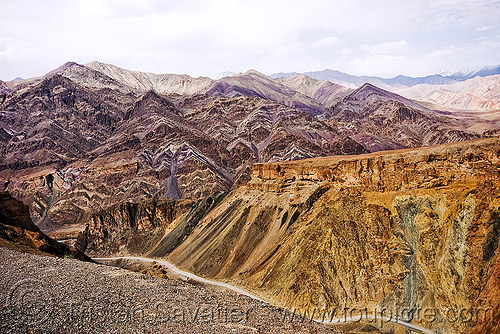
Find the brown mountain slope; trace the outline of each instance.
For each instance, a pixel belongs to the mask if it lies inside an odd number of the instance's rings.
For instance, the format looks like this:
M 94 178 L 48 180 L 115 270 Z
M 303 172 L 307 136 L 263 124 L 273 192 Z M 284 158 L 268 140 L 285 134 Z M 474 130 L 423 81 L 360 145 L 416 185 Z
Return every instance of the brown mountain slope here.
M 498 125 L 492 120 L 481 119 L 472 117 L 468 118 L 440 113 L 426 108 L 412 101 L 406 99 L 396 94 L 388 92 L 369 84 L 365 84 L 345 97 L 333 107 L 327 122 L 345 135 L 349 135 L 370 151 L 375 151 L 404 148 L 413 148 L 474 139 L 479 137 L 483 134 L 482 127 L 488 124 L 498 130 Z M 478 123 L 484 124 L 475 130 L 470 128 Z
M 210 96 L 216 96 L 233 97 L 242 95 L 247 96 L 257 96 L 264 99 L 274 101 L 294 108 L 313 116 L 317 116 L 326 112 L 326 107 L 312 98 L 277 81 L 265 75 L 254 70 L 251 70 L 247 72 L 218 80 L 212 88 L 205 93 Z
M 18 251 L 32 253 L 42 255 L 49 255 L 53 256 L 74 258 L 85 261 L 92 261 L 89 257 L 73 247 L 58 242 L 50 238 L 38 229 L 39 228 L 31 222 L 29 214 L 28 207 L 21 202 L 15 199 L 7 192 L 0 192 L 0 247 L 10 248 Z
M 489 328 L 498 321 L 498 304 L 493 302 L 498 290 L 497 268 L 499 257 L 498 247 L 500 199 L 500 137 L 420 149 L 378 153 L 349 157 L 331 157 L 279 163 L 255 164 L 252 168 L 250 182 L 226 195 L 207 199 L 188 213 L 180 213 L 163 222 L 164 237 L 141 249 L 140 253 L 165 258 L 195 273 L 226 280 L 249 289 L 275 304 L 310 311 L 314 309 L 332 312 L 345 308 L 358 310 L 366 308 L 372 312 L 384 307 L 393 310 L 429 310 L 434 316 L 425 318 L 422 313 L 414 313 L 412 323 L 425 328 L 446 332 L 467 332 L 473 328 Z M 98 245 L 107 244 L 106 252 L 134 253 L 133 245 L 106 238 L 108 228 L 101 213 L 90 218 L 85 236 L 97 242 L 86 250 L 92 254 L 104 251 Z M 463 309 L 475 316 L 475 322 L 453 320 L 452 313 Z M 148 228 L 137 232 L 147 239 Z M 484 309 L 490 318 L 483 319 Z
M 354 90 L 325 80 L 316 80 L 304 75 L 295 75 L 293 76 L 276 79 L 280 83 L 297 91 L 307 96 L 311 97 L 319 103 L 327 108 L 330 108 L 351 92 Z

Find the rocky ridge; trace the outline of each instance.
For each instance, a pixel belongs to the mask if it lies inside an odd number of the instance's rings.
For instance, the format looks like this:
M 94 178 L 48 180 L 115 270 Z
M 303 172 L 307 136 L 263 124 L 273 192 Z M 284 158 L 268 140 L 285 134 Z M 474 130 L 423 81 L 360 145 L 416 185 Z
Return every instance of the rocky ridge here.
M 350 136 L 359 143 L 372 152 L 376 151 L 406 148 L 414 148 L 475 139 L 485 135 L 484 131 L 477 133 L 480 128 L 487 128 L 490 123 L 490 129 L 496 128 L 495 121 L 477 120 L 434 111 L 406 99 L 396 94 L 385 91 L 370 84 L 366 84 L 346 96 L 332 108 L 326 122 L 337 129 L 346 136 Z M 494 129 L 491 134 L 496 133 Z M 480 121 L 481 126 L 477 126 Z

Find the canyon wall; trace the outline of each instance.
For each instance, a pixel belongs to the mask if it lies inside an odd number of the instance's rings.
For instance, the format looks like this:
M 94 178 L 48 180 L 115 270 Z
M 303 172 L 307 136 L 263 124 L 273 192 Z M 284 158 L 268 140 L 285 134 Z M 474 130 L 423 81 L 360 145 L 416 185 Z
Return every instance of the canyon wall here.
M 189 210 L 180 211 L 147 242 L 141 242 L 140 253 L 168 260 L 198 274 L 227 281 L 245 288 L 274 304 L 312 314 L 317 318 L 343 317 L 341 310 L 353 310 L 357 317 L 365 307 L 369 313 L 382 309 L 411 323 L 439 332 L 494 332 L 499 330 L 500 308 L 498 297 L 500 286 L 498 246 L 500 231 L 500 137 L 421 149 L 383 152 L 357 156 L 320 158 L 289 162 L 254 164 L 251 169 L 251 179 L 246 185 L 225 194 L 199 201 Z M 109 254 L 118 252 L 138 254 L 138 245 L 115 242 L 114 246 L 99 248 L 94 245 L 93 251 Z M 89 224 L 85 234 L 88 239 L 99 233 Z M 123 230 L 139 231 L 135 224 Z M 103 237 L 100 244 L 104 245 L 109 238 Z M 392 327 L 381 323 L 388 330 Z
M 0 247 L 13 249 L 22 252 L 61 257 L 75 258 L 84 261 L 92 261 L 88 256 L 73 247 L 60 243 L 44 234 L 31 220 L 28 206 L 13 197 L 7 192 L 0 192 Z

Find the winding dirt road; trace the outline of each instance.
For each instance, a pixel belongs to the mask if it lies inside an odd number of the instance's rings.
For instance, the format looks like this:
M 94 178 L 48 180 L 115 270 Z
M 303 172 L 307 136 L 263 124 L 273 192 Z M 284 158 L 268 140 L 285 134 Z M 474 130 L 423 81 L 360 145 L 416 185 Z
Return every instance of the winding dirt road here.
M 143 257 L 136 257 L 128 256 L 126 257 L 117 257 L 97 258 L 93 258 L 94 261 L 127 259 L 148 262 L 154 262 L 163 265 L 176 274 L 182 277 L 185 277 L 197 282 L 209 285 L 222 287 L 243 295 L 247 296 L 256 300 L 267 303 L 267 302 L 252 294 L 238 287 L 225 283 L 201 277 L 197 275 L 180 269 L 168 261 Z M 434 332 L 428 329 L 409 323 L 399 320 L 387 317 L 382 317 L 380 316 L 376 317 L 372 315 L 365 315 L 366 319 L 383 321 L 386 322 L 393 322 L 420 333 L 433 334 Z M 359 317 L 344 317 L 342 318 L 334 318 L 327 320 L 322 320 L 312 319 L 316 322 L 326 324 L 334 324 L 354 322 L 360 322 Z

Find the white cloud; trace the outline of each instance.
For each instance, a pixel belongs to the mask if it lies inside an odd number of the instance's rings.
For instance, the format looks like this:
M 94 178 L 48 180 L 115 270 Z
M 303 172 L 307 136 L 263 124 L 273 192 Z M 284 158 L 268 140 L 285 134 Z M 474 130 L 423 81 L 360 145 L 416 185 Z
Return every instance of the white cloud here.
M 320 70 L 326 67 L 344 71 L 357 70 L 353 65 L 353 58 L 357 59 L 358 65 L 370 74 L 378 73 L 388 75 L 395 71 L 386 62 L 395 61 L 407 66 L 394 67 L 404 73 L 425 71 L 431 74 L 443 57 L 453 56 L 447 65 L 452 68 L 467 66 L 466 61 L 475 66 L 498 60 L 493 60 L 499 48 L 493 47 L 488 51 L 477 54 L 478 46 L 487 43 L 494 46 L 499 41 L 498 19 L 500 15 L 498 2 L 483 0 L 416 0 L 411 2 L 395 0 L 314 0 L 307 2 L 296 0 L 199 0 L 176 1 L 172 0 L 110 0 L 48 1 L 21 0 L 3 2 L 0 23 L 0 41 L 17 41 L 0 44 L 0 79 L 6 80 L 19 76 L 27 77 L 43 74 L 70 59 L 82 63 L 98 60 L 133 69 L 164 73 L 181 71 L 195 76 L 202 75 L 214 76 L 230 68 L 234 71 L 245 71 L 250 68 L 271 72 L 283 71 Z M 458 52 L 446 49 L 453 44 Z M 400 56 L 413 60 L 406 63 Z M 393 58 L 375 57 L 385 55 Z
M 361 46 L 361 49 L 375 55 L 382 55 L 395 54 L 406 53 L 412 50 L 408 42 L 404 40 L 396 41 L 386 42 L 371 46 L 367 45 Z
M 476 31 L 481 32 L 486 31 L 492 29 L 493 29 L 496 27 L 491 25 L 489 26 L 483 26 L 476 28 Z
M 462 48 L 458 48 L 452 45 L 451 46 L 447 46 L 442 48 L 438 50 L 433 51 L 429 53 L 429 56 L 436 57 L 448 57 L 456 54 L 463 51 L 463 49 Z
M 330 37 L 328 37 L 317 40 L 313 45 L 316 48 L 322 48 L 337 45 L 341 43 L 340 39 L 334 36 Z

